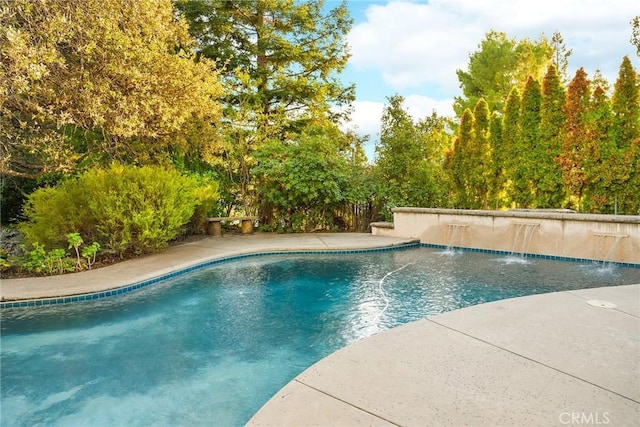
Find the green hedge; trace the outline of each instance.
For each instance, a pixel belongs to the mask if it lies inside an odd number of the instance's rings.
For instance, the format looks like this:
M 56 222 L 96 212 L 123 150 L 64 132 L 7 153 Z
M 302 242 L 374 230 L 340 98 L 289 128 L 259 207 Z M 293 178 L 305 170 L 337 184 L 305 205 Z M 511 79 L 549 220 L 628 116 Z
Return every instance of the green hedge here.
M 66 247 L 66 234 L 78 232 L 85 240 L 98 242 L 105 252 L 123 256 L 128 253 L 143 253 L 157 251 L 167 246 L 168 242 L 177 237 L 186 224 L 192 221 L 195 213 L 199 216 L 206 216 L 206 209 L 217 199 L 217 186 L 215 182 L 184 176 L 174 169 L 156 166 L 135 167 L 113 164 L 107 169 L 92 169 L 75 178 L 64 181 L 55 187 L 39 189 L 28 197 L 24 212 L 27 221 L 21 224 L 27 243 L 43 243 L 47 248 Z

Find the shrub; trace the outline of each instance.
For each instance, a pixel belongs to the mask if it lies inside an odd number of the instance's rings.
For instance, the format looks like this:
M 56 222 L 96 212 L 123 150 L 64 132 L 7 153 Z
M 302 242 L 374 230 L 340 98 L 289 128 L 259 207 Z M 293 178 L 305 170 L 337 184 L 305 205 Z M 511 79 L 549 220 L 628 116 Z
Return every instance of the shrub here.
M 127 253 L 143 253 L 156 251 L 163 248 L 178 235 L 184 225 L 189 222 L 197 207 L 209 203 L 217 197 L 216 189 L 212 187 L 207 191 L 203 191 L 197 180 L 180 175 L 176 170 L 155 166 L 136 167 L 113 164 L 107 169 L 92 169 L 74 179 L 69 179 L 52 188 L 39 189 L 30 196 L 25 206 L 26 222 L 20 225 L 28 243 L 40 242 L 47 247 L 64 247 L 69 233 L 77 232 L 88 241 L 95 241 L 104 251 L 123 256 Z

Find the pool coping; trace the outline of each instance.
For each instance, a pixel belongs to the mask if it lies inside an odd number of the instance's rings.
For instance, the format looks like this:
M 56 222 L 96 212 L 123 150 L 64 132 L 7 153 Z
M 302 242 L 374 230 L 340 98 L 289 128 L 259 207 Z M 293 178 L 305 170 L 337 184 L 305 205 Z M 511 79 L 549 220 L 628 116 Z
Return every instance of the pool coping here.
M 169 248 L 164 252 L 126 261 L 98 269 L 57 276 L 39 277 L 0 280 L 0 309 L 53 305 L 94 300 L 124 294 L 168 279 L 213 265 L 249 257 L 283 254 L 306 254 L 336 252 L 341 253 L 350 253 L 391 250 L 419 246 L 419 241 L 415 239 L 375 236 L 368 233 L 325 233 L 281 235 L 266 233 L 256 233 L 252 235 L 230 235 L 223 237 L 210 237 L 194 242 Z
M 459 309 L 391 329 L 359 341 L 335 352 L 310 367 L 276 393 L 248 422 L 247 426 L 360 425 L 391 426 L 408 425 L 458 426 L 463 425 L 485 426 L 592 425 L 637 425 L 640 415 L 640 284 L 549 293 L 503 300 Z M 615 308 L 604 308 L 604 302 L 614 303 Z

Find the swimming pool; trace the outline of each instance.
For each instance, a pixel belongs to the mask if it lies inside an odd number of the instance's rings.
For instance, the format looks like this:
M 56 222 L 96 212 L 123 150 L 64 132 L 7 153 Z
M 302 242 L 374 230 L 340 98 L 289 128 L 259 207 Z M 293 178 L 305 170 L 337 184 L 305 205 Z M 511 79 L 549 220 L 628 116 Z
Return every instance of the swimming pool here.
M 74 304 L 1 310 L 2 329 L 0 377 L 2 425 L 242 425 L 281 387 L 311 364 L 339 348 L 384 329 L 454 309 L 493 300 L 558 290 L 640 283 L 640 269 L 512 257 L 479 253 L 444 252 L 438 249 L 416 248 L 359 254 L 291 255 L 264 256 L 229 262 L 180 276 L 123 296 Z

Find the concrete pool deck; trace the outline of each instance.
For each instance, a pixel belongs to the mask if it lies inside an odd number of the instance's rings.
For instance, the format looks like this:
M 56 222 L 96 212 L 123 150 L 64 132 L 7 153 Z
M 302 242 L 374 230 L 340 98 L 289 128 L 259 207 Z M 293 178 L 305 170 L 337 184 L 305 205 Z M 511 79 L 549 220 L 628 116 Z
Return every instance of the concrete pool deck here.
M 33 278 L 5 279 L 0 280 L 0 300 L 5 301 L 15 301 L 48 298 L 84 294 L 119 288 L 178 271 L 212 260 L 245 254 L 276 251 L 325 250 L 348 250 L 391 247 L 418 241 L 406 238 L 376 236 L 366 233 L 340 233 L 284 234 L 256 233 L 249 235 L 228 234 L 222 237 L 206 237 L 200 240 L 170 247 L 161 253 L 149 255 L 97 269 L 63 275 Z
M 640 284 L 561 292 L 505 300 L 470 307 L 435 316 L 374 335 L 335 352 L 306 370 L 277 393 L 248 423 L 254 426 L 290 426 L 313 425 L 340 426 L 364 425 L 441 426 L 640 425 L 640 288 Z M 128 261 L 96 270 L 48 278 L 1 280 L 0 295 L 6 300 L 50 297 L 90 292 L 124 286 L 217 258 L 250 253 L 289 250 L 357 249 L 392 246 L 409 243 L 410 239 L 348 233 L 338 234 L 228 236 L 203 240 L 173 247 L 163 253 Z M 603 301 L 616 305 L 608 309 Z

